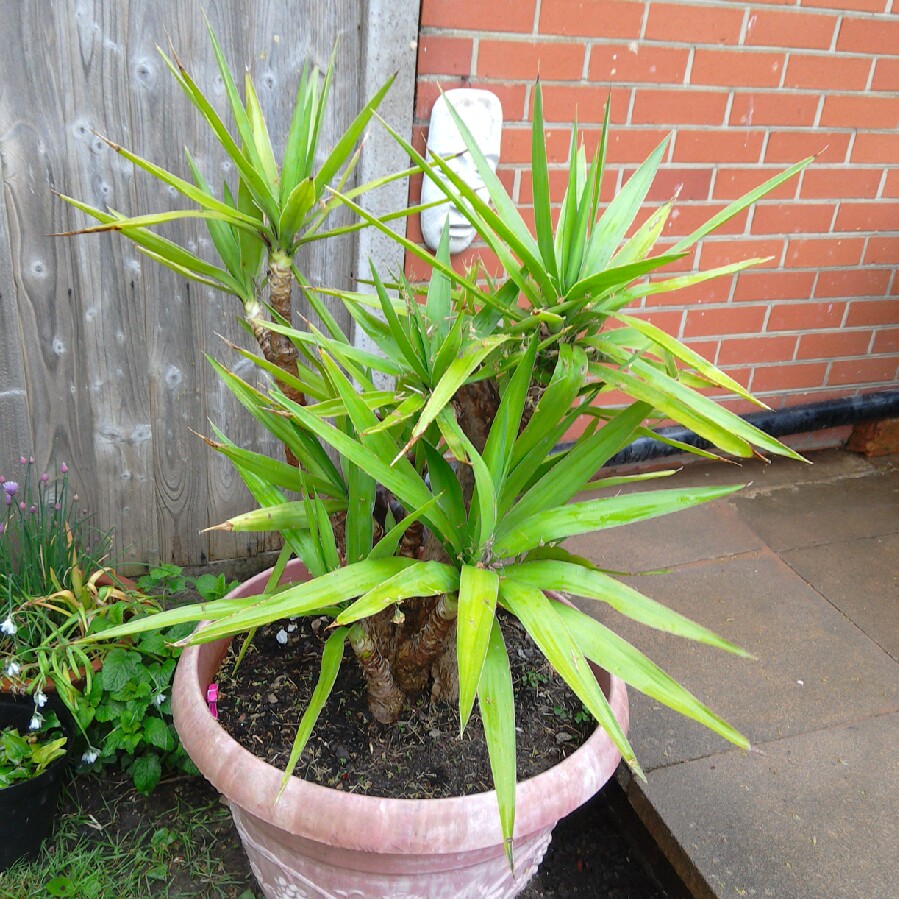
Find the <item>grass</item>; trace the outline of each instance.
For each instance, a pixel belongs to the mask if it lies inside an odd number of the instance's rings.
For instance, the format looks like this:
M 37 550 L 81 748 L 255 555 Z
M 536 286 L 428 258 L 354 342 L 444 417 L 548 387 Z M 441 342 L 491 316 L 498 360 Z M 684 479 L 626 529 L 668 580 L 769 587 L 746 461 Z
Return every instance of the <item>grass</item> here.
M 19 862 L 0 876 L 0 899 L 36 899 L 40 897 L 72 896 L 81 899 L 145 899 L 149 897 L 227 897 L 231 899 L 254 899 L 252 877 L 229 869 L 225 859 L 234 843 L 228 809 L 215 799 L 198 801 L 195 791 L 180 796 L 172 789 L 168 806 L 155 802 L 153 807 L 119 781 L 94 778 L 87 788 L 79 780 L 70 789 L 52 839 L 45 844 L 39 857 L 31 863 Z M 92 799 L 84 802 L 88 790 Z

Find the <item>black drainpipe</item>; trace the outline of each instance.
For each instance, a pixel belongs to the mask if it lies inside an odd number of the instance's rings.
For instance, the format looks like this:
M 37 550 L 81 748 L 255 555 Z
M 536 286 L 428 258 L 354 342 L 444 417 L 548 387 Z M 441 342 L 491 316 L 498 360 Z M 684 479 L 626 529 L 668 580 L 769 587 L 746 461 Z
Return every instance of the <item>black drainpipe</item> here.
M 788 407 L 775 411 L 763 410 L 740 416 L 746 421 L 773 437 L 778 437 L 899 416 L 899 390 L 871 393 L 849 398 L 831 400 L 824 402 Z M 640 437 L 609 460 L 605 465 L 631 464 L 680 453 L 679 449 L 648 437 Z M 660 429 L 655 433 L 703 449 L 710 448 L 710 442 L 681 426 L 673 426 Z

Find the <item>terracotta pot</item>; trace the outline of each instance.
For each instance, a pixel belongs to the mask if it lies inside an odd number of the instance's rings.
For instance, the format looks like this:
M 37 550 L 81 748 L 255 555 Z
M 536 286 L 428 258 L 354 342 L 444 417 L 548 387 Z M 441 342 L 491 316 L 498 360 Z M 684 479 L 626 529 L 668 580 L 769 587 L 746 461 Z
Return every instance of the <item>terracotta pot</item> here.
M 390 799 L 345 793 L 292 777 L 281 799 L 275 802 L 283 772 L 251 754 L 225 732 L 208 711 L 205 695 L 231 642 L 226 639 L 186 649 L 179 660 L 172 697 L 175 726 L 187 751 L 204 776 L 222 793 L 228 802 L 255 875 L 267 897 L 338 897 L 398 899 L 437 899 L 513 897 L 536 872 L 557 822 L 593 796 L 615 772 L 620 756 L 607 736 L 599 728 L 582 747 L 554 768 L 518 784 L 514 841 L 515 869 L 512 874 L 504 854 L 495 792 L 435 800 Z M 597 671 L 618 722 L 628 730 L 628 702 L 623 682 Z M 267 576 L 265 572 L 241 585 L 231 596 L 244 596 L 262 592 Z M 308 579 L 306 569 L 296 561 L 288 567 L 285 580 Z

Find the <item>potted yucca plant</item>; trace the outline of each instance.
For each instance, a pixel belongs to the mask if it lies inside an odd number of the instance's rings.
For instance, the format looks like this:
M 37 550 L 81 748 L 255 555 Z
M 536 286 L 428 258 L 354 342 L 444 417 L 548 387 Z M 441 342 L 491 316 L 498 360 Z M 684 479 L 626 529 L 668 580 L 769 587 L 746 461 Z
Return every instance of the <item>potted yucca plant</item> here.
M 672 203 L 632 228 L 665 150 L 662 143 L 605 209 L 599 202 L 609 118 L 597 153 L 589 162 L 573 131 L 568 185 L 557 228 L 552 227 L 540 86 L 535 87 L 532 166 L 536 234 L 528 228 L 461 121 L 456 121 L 491 196 L 485 203 L 440 159 L 425 159 L 399 134 L 413 168 L 431 176 L 465 215 L 505 268 L 499 280 L 455 273 L 445 237 L 435 257 L 400 237 L 356 202 L 367 186 L 347 190 L 352 152 L 383 91 L 370 102 L 316 172 L 312 163 L 330 71 L 320 92 L 317 72 L 304 71 L 282 165 L 277 166 L 249 76 L 243 100 L 214 43 L 239 137 L 234 140 L 178 60 L 169 66 L 233 160 L 238 181 L 217 200 L 193 164 L 193 185 L 116 146 L 119 152 L 196 203 L 194 211 L 132 217 L 71 202 L 100 221 L 92 230 L 119 230 L 160 262 L 239 297 L 262 354 L 238 350 L 272 380 L 262 387 L 210 358 L 210 364 L 252 416 L 285 446 L 284 461 L 234 445 L 219 428 L 206 442 L 231 460 L 260 507 L 219 525 L 233 531 L 277 531 L 285 544 L 274 567 L 222 600 L 174 609 L 109 630 L 108 637 L 191 621 L 200 621 L 179 661 L 174 714 L 185 745 L 202 771 L 227 797 L 266 895 L 409 895 L 515 895 L 540 861 L 554 823 L 599 789 L 621 757 L 640 773 L 628 740 L 625 682 L 746 747 L 741 736 L 613 631 L 565 601 L 565 593 L 605 604 L 649 626 L 736 653 L 740 649 L 631 588 L 561 545 L 569 536 L 658 516 L 726 495 L 736 488 L 668 489 L 621 495 L 609 493 L 624 482 L 661 476 L 598 477 L 600 467 L 656 419 L 683 423 L 729 456 L 798 455 L 698 392 L 716 386 L 751 399 L 744 389 L 675 339 L 624 310 L 642 296 L 733 273 L 760 260 L 664 279 L 646 277 L 681 257 L 697 241 L 802 168 L 808 160 L 773 178 L 663 253 L 655 251 Z M 373 728 L 391 727 L 422 694 L 457 706 L 459 733 L 480 716 L 496 794 L 414 801 L 347 794 L 292 777 L 342 666 L 356 663 L 364 676 Z M 320 670 L 283 772 L 264 764 L 228 736 L 209 714 L 205 696 L 232 638 L 289 618 L 313 620 L 322 634 Z M 599 725 L 593 738 L 556 768 L 516 786 L 516 715 L 505 635 L 512 626 L 522 629 Z M 357 213 L 357 224 L 379 228 L 429 263 L 433 273 L 425 288 L 371 270 L 371 294 L 310 285 L 291 261 L 300 242 L 327 236 L 326 213 L 340 205 Z M 206 262 L 148 229 L 187 214 L 205 218 L 224 269 Z M 320 294 L 339 299 L 383 355 L 360 351 L 328 313 Z M 304 290 L 323 326 L 295 329 L 287 302 L 293 280 Z M 611 389 L 632 398 L 623 408 L 603 404 Z M 607 490 L 600 498 L 577 500 L 584 488 Z M 377 374 L 393 379 L 392 389 L 377 389 Z M 578 438 L 562 445 L 566 434 L 585 422 Z

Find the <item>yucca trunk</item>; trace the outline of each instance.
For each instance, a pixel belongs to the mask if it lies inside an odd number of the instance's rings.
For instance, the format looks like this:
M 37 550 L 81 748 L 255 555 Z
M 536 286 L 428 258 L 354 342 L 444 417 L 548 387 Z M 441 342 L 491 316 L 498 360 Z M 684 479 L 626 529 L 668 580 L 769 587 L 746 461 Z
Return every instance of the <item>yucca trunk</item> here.
M 423 597 L 406 601 L 399 616 L 391 609 L 359 623 L 364 634 L 351 643 L 366 680 L 370 709 L 375 719 L 383 723 L 392 723 L 398 719 L 404 706 L 409 705 L 430 687 L 430 698 L 435 701 L 455 701 L 458 697 L 458 678 L 455 646 L 457 599 L 455 593 L 432 597 Z M 493 380 L 483 380 L 462 388 L 454 399 L 453 406 L 461 428 L 478 451 L 482 453 L 499 405 L 499 391 Z M 447 561 L 442 546 L 419 526 L 409 529 L 400 547 L 401 554 L 430 561 Z M 470 505 L 475 484 L 470 468 L 466 467 L 459 474 L 466 509 Z

